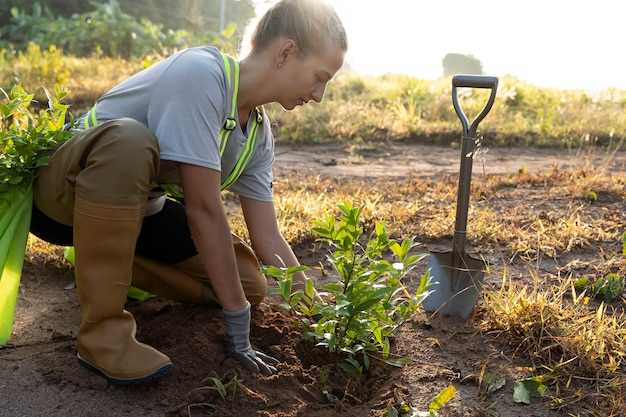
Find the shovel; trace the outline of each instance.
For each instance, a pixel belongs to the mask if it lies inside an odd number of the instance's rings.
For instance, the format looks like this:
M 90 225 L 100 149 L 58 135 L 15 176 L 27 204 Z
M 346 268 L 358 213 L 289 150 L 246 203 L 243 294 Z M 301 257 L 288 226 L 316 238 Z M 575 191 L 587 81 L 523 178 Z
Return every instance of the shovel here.
M 423 303 L 424 311 L 451 316 L 456 316 L 466 320 L 472 312 L 479 296 L 484 278 L 485 261 L 470 256 L 465 253 L 466 232 L 473 157 L 477 139 L 476 134 L 478 125 L 490 111 L 495 100 L 498 83 L 497 77 L 465 75 L 457 75 L 452 78 L 452 99 L 455 110 L 462 124 L 463 129 L 461 159 L 456 211 L 456 217 L 452 251 L 440 252 L 432 252 L 430 257 L 431 291 Z M 457 87 L 492 89 L 486 106 L 474 121 L 470 124 L 460 105 L 457 93 Z

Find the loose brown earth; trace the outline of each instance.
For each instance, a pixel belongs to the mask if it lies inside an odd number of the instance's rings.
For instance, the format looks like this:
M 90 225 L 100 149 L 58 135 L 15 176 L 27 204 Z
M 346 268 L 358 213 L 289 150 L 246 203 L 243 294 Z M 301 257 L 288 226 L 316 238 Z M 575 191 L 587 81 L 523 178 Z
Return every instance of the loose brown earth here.
M 303 341 L 292 319 L 277 307 L 276 299 L 269 299 L 253 312 L 252 341 L 256 347 L 282 360 L 278 374 L 270 377 L 248 375 L 224 353 L 225 332 L 220 310 L 155 299 L 143 303 L 129 302 L 127 307 L 137 318 L 139 339 L 156 347 L 171 357 L 176 366 L 171 376 L 151 385 L 121 388 L 107 385 L 105 381 L 78 366 L 75 356 L 74 343 L 79 321 L 79 309 L 75 290 L 66 288 L 73 282 L 72 270 L 62 260 L 61 250 L 32 241 L 22 279 L 13 338 L 10 345 L 0 350 L 0 416 L 14 417 L 29 416 L 262 416 L 266 417 L 317 416 L 383 416 L 387 406 L 405 401 L 425 411 L 432 397 L 451 383 L 460 391 L 442 416 L 534 416 L 541 417 L 567 415 L 575 410 L 551 410 L 545 402 L 522 407 L 512 402 L 512 381 L 528 375 L 524 358 L 515 356 L 509 347 L 477 331 L 480 312 L 469 322 L 461 323 L 419 315 L 403 327 L 394 344 L 393 352 L 412 360 L 401 370 L 373 360 L 370 370 L 360 378 L 347 378 L 337 366 L 340 357 L 322 351 Z M 391 177 L 423 176 L 436 177 L 458 171 L 458 150 L 414 145 L 390 145 L 348 149 L 332 146 L 304 147 L 277 147 L 275 178 L 284 180 L 291 175 L 339 176 L 347 181 L 355 177 Z M 493 149 L 485 155 L 484 172 L 503 174 L 515 172 L 522 168 L 532 172 L 544 170 L 556 163 L 575 166 L 582 156 L 574 152 L 530 149 Z M 483 394 L 477 383 L 482 369 L 507 378 L 506 387 L 489 396 Z M 232 399 L 220 399 L 208 377 L 218 377 L 226 383 L 236 374 L 241 382 Z M 325 256 L 309 242 L 302 242 L 295 249 L 303 264 L 316 265 Z M 590 248 L 540 266 L 553 272 L 573 258 L 593 259 L 598 248 Z M 611 159 L 611 171 L 626 172 L 626 154 L 620 152 Z M 598 201 L 598 208 L 607 207 L 624 211 L 624 201 Z M 448 239 L 438 241 L 424 240 L 423 250 L 449 245 Z M 604 163 L 606 155 L 601 153 L 591 157 L 598 164 Z M 498 282 L 497 267 L 487 278 L 489 282 Z M 311 275 L 320 280 L 332 279 L 314 270 Z M 474 170 L 477 175 L 484 170 L 479 159 Z M 616 244 L 604 243 L 602 249 L 613 250 Z M 406 284 L 415 285 L 416 273 Z M 522 270 L 524 265 L 514 265 L 510 268 Z M 526 197 L 521 193 L 516 197 L 521 201 Z

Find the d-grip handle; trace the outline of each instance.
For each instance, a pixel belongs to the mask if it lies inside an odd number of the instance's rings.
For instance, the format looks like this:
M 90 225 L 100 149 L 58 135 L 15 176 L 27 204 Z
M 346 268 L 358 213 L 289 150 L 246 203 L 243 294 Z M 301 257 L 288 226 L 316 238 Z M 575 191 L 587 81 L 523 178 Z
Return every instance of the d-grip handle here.
M 455 75 L 452 80 L 452 93 L 453 105 L 458 116 L 463 126 L 463 136 L 475 137 L 478 126 L 491 109 L 495 100 L 498 84 L 498 78 L 490 76 L 462 75 Z M 470 125 L 468 118 L 464 113 L 458 99 L 457 87 L 482 88 L 491 89 L 491 93 L 486 106 L 482 111 Z
M 485 88 L 496 89 L 498 84 L 498 78 L 490 76 L 463 75 L 462 75 L 457 75 L 452 78 L 453 87 Z

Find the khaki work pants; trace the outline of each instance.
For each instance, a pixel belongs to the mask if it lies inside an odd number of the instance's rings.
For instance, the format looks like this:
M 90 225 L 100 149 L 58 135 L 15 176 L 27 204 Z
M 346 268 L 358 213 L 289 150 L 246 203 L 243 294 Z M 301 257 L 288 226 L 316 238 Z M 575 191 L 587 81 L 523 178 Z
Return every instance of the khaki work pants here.
M 135 120 L 126 118 L 107 122 L 77 134 L 57 149 L 50 158 L 48 166 L 40 168 L 34 191 L 34 202 L 38 209 L 51 219 L 69 226 L 73 225 L 75 197 L 99 204 L 123 206 L 145 204 L 152 185 L 159 182 L 159 147 L 156 138 L 150 130 Z M 135 255 L 133 285 L 151 292 L 181 301 L 205 303 L 217 302 L 203 264 L 197 255 L 175 264 L 168 264 Z M 233 244 L 242 285 L 247 298 L 253 305 L 261 302 L 267 293 L 267 280 L 260 271 L 259 263 L 252 249 L 239 238 L 233 235 Z M 194 295 L 195 288 L 190 278 L 203 284 L 204 293 Z

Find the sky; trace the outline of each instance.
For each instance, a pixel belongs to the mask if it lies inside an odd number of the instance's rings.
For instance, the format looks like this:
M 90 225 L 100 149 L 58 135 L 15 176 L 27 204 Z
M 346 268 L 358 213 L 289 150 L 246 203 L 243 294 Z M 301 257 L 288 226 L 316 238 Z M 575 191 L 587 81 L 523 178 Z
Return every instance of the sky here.
M 342 20 L 348 34 L 349 50 L 346 59 L 352 69 L 363 74 L 405 73 L 424 79 L 434 79 L 442 74 L 442 59 L 449 52 L 471 54 L 482 61 L 484 74 L 498 76 L 509 74 L 538 86 L 596 91 L 611 87 L 626 89 L 626 0 L 514 0 L 428 0 L 327 0 L 334 6 Z M 263 13 L 272 2 L 265 0 L 255 0 L 257 13 Z

